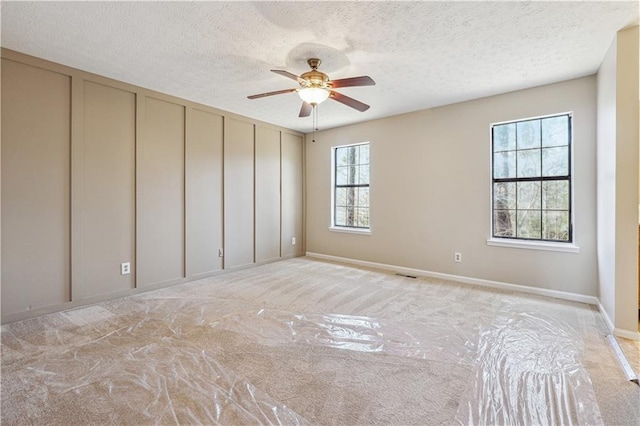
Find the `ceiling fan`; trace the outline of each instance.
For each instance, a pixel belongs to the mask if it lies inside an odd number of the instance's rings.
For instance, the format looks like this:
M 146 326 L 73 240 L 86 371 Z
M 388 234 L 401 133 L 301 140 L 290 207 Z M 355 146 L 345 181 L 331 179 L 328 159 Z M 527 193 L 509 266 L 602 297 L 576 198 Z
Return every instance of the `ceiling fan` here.
M 284 70 L 271 70 L 272 72 L 297 81 L 301 87 L 270 92 L 249 96 L 248 99 L 256 99 L 274 95 L 297 92 L 303 101 L 302 106 L 300 110 L 299 117 L 306 117 L 310 115 L 314 107 L 327 99 L 331 99 L 341 103 L 362 112 L 366 111 L 370 106 L 333 90 L 337 88 L 360 86 L 370 86 L 375 85 L 375 81 L 368 76 L 363 76 L 333 80 L 329 80 L 328 75 L 318 70 L 321 60 L 316 58 L 311 58 L 306 61 L 311 68 L 311 71 L 306 72 L 299 76 Z

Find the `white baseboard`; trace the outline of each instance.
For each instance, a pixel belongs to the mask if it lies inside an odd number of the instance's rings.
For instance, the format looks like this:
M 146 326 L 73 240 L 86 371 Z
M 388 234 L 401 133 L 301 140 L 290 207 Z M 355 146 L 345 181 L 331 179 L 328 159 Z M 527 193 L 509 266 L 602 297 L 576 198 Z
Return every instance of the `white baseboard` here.
M 602 315 L 605 322 L 611 333 L 617 336 L 633 340 L 640 340 L 640 332 L 636 331 L 615 328 L 613 323 L 597 297 L 555 290 L 545 289 L 522 285 L 500 282 L 442 273 L 398 266 L 335 256 L 311 252 L 306 252 L 306 256 L 315 258 L 379 269 L 415 276 L 421 276 L 453 281 L 468 284 L 511 291 L 515 291 L 583 303 L 597 306 Z
M 599 301 L 598 306 L 599 310 L 605 322 L 610 333 L 618 337 L 639 341 L 640 339 L 640 332 L 618 328 L 615 327 L 613 322 L 606 311 L 601 303 Z
M 640 332 L 636 332 L 624 329 L 617 328 L 613 328 L 613 333 L 615 336 L 625 338 L 631 340 L 640 341 Z
M 492 288 L 528 293 L 577 302 L 594 305 L 598 305 L 599 301 L 596 297 L 567 292 L 533 287 L 508 283 L 474 278 L 411 268 L 397 266 L 334 256 L 310 252 L 305 253 L 309 257 L 363 266 L 385 270 L 416 276 L 421 276 L 446 280 Z
M 598 308 L 605 322 L 610 333 L 614 333 L 615 328 L 613 323 L 611 319 L 605 309 L 603 305 L 598 300 Z

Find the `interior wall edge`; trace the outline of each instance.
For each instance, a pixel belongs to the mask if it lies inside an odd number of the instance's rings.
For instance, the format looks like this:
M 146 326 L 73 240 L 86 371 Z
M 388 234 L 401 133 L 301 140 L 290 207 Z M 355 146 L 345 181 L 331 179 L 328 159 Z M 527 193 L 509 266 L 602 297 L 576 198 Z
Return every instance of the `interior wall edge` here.
M 518 284 L 501 282 L 470 277 L 437 272 L 372 262 L 311 252 L 306 252 L 306 256 L 314 258 L 367 267 L 412 275 L 446 280 L 483 287 L 514 291 L 543 296 L 598 306 L 600 303 L 597 297 L 555 290 L 546 289 Z
M 70 221 L 71 241 L 70 264 L 70 293 L 71 301 L 81 298 L 81 290 L 84 285 L 84 277 L 83 248 L 82 244 L 84 223 L 83 219 L 84 191 L 83 179 L 84 175 L 84 147 L 85 143 L 84 114 L 85 105 L 84 98 L 84 80 L 71 75 L 71 91 L 70 95 L 71 103 L 70 118 L 71 116 L 70 153 Z

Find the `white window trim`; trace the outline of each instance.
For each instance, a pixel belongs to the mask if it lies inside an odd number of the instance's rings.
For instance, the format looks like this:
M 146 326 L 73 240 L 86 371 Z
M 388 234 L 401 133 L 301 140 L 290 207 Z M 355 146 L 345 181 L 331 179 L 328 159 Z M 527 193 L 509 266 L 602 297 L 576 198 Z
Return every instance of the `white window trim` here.
M 371 228 L 355 228 L 347 227 L 331 226 L 327 229 L 332 232 L 345 233 L 355 234 L 366 235 L 371 235 Z
M 487 245 L 501 247 L 527 249 L 559 252 L 578 253 L 580 249 L 576 242 L 576 229 L 575 204 L 574 200 L 575 194 L 575 176 L 574 172 L 575 164 L 574 158 L 575 154 L 574 135 L 575 126 L 574 115 L 572 111 L 565 111 L 556 113 L 491 123 L 489 127 L 489 161 L 490 167 L 489 190 L 489 207 L 490 211 L 489 218 L 489 224 L 490 236 L 487 240 Z M 570 183 L 571 187 L 571 209 L 572 242 L 559 242 L 516 239 L 493 237 L 493 181 L 493 127 L 497 125 L 506 124 L 514 122 L 548 118 L 565 114 L 570 116 L 571 120 L 570 161 L 571 167 L 570 171 L 571 175 Z
M 558 252 L 579 253 L 580 249 L 575 243 L 554 242 L 546 241 L 524 240 L 501 238 L 487 238 L 487 245 L 491 246 L 513 248 L 551 251 Z
M 329 231 L 334 232 L 367 235 L 371 235 L 371 190 L 369 193 L 369 227 L 367 228 L 343 227 L 335 225 L 335 219 L 334 215 L 335 209 L 335 160 L 335 151 L 337 148 L 341 148 L 358 145 L 369 144 L 369 150 L 370 160 L 369 164 L 371 164 L 371 144 L 369 140 L 356 143 L 332 146 L 330 152 L 330 173 L 331 177 L 330 182 L 330 219 Z M 369 179 L 370 180 L 369 189 L 371 186 L 371 172 Z

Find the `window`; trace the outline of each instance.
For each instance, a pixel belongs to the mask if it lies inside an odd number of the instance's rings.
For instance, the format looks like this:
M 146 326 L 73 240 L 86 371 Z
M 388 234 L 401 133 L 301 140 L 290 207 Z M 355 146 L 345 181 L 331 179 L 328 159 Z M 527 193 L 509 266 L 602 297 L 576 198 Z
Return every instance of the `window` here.
M 332 227 L 355 228 L 365 230 L 369 229 L 370 225 L 369 192 L 369 143 L 361 143 L 361 144 L 333 147 L 332 170 L 333 168 Z
M 492 125 L 492 234 L 494 238 L 502 238 L 572 243 L 571 184 L 571 149 L 572 131 L 570 114 L 558 115 Z

